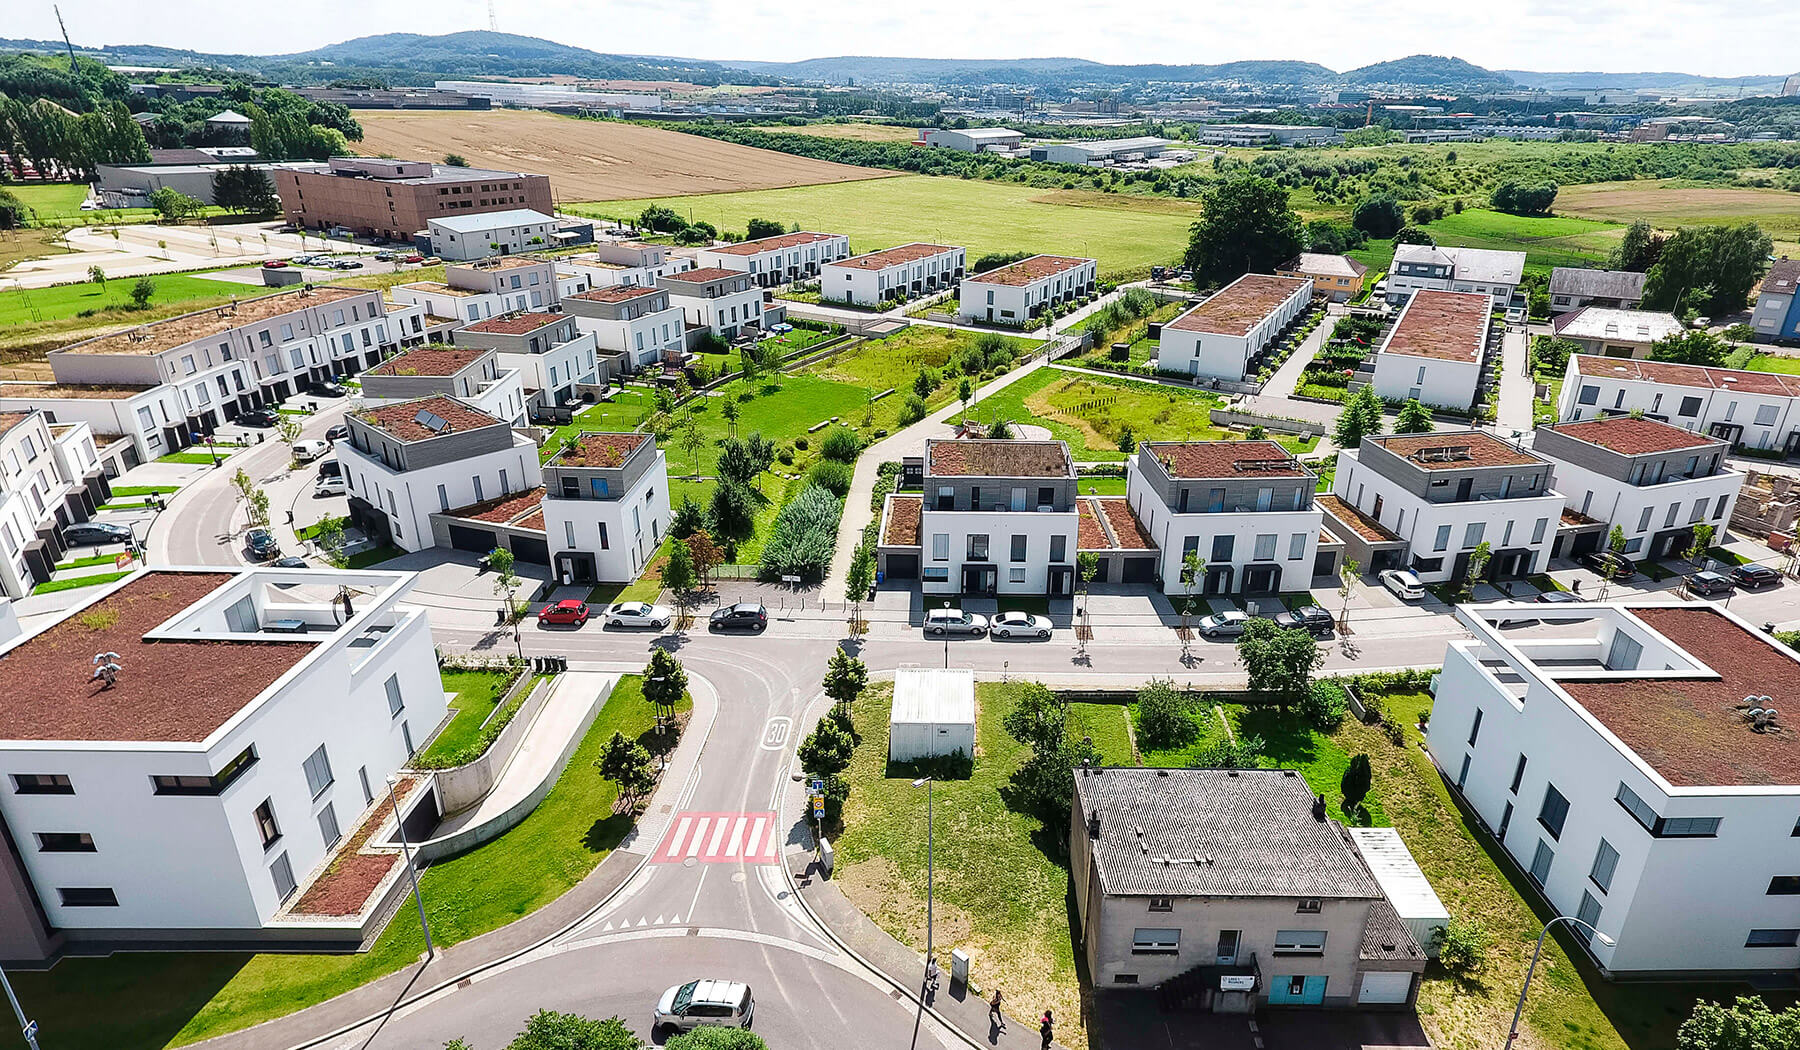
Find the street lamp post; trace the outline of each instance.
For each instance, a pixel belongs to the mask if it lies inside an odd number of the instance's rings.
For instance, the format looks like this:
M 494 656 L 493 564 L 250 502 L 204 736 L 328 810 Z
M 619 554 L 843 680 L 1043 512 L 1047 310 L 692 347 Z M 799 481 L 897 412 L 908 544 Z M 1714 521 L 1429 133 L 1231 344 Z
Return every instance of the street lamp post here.
M 434 957 L 434 948 L 414 866 L 404 826 L 404 821 L 399 808 L 395 791 L 398 779 L 391 774 L 386 778 L 389 791 L 390 801 L 402 847 L 411 886 L 427 947 L 427 962 Z
M 38 1050 L 38 1045 L 35 1037 L 37 1029 L 36 1022 L 26 1019 L 19 1001 L 3 969 L 0 969 L 0 988 L 3 988 L 20 1027 L 21 1033 L 31 1050 Z
M 1517 1003 L 1507 1039 L 1502 1050 L 1510 1050 L 1518 1036 L 1522 1013 L 1533 975 L 1540 956 L 1545 939 L 1552 928 L 1559 923 L 1568 923 L 1586 928 L 1605 946 L 1611 947 L 1616 944 L 1615 939 L 1601 932 L 1588 922 L 1572 916 L 1559 915 L 1545 924 L 1538 939 Z
M 934 851 L 933 800 L 933 787 L 934 777 L 927 776 L 913 781 L 912 786 L 916 788 L 924 785 L 927 791 L 927 812 L 928 824 L 927 847 L 927 863 L 928 873 L 926 979 L 929 980 L 934 958 L 933 924 L 934 882 L 933 857 Z

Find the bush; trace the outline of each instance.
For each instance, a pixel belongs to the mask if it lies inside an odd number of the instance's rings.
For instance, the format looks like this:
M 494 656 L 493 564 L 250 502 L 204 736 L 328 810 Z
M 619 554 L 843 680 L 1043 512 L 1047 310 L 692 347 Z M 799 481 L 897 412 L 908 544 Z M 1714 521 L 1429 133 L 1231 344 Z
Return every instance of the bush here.
M 792 465 L 794 461 L 794 450 L 784 447 L 778 452 L 777 457 L 780 462 L 785 465 Z
M 767 1045 L 761 1037 L 744 1028 L 702 1027 L 673 1037 L 664 1046 L 664 1050 L 766 1050 Z
M 1348 699 L 1342 684 L 1331 680 L 1319 680 L 1312 683 L 1300 704 L 1300 712 L 1310 726 L 1322 732 L 1334 732 L 1342 723 L 1348 709 Z
M 1473 973 L 1482 967 L 1492 939 L 1479 920 L 1453 918 L 1435 933 L 1434 940 L 1441 964 L 1452 973 L 1463 974 Z
M 1191 742 L 1199 732 L 1193 716 L 1193 706 L 1189 698 L 1168 679 L 1155 679 L 1140 689 L 1136 695 L 1137 727 L 1141 738 L 1153 748 L 1179 747 Z
M 826 489 L 840 499 L 847 495 L 851 487 L 853 476 L 853 468 L 847 463 L 826 459 L 815 463 L 808 472 L 809 481 Z
M 916 392 L 907 396 L 899 415 L 899 425 L 908 426 L 925 418 L 928 413 L 928 408 L 924 400 Z
M 843 463 L 851 463 L 861 451 L 861 442 L 854 432 L 841 428 L 832 428 L 821 442 L 820 451 L 825 458 Z
M 794 442 L 794 446 L 797 450 L 804 451 L 809 448 L 809 440 L 805 437 L 797 437 Z
M 760 573 L 764 580 L 795 574 L 807 580 L 820 580 L 828 568 L 834 549 L 842 503 L 830 491 L 816 484 L 810 484 L 777 514 L 762 555 Z

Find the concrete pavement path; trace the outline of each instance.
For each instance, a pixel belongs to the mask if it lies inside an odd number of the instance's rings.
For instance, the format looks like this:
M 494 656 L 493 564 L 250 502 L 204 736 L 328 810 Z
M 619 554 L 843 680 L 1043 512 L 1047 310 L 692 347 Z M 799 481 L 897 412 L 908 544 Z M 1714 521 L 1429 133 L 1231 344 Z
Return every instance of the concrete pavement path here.
M 1499 387 L 1500 398 L 1497 412 L 1496 429 L 1501 432 L 1518 431 L 1522 434 L 1531 432 L 1532 426 L 1534 383 L 1530 370 L 1529 347 L 1530 337 L 1524 329 L 1512 328 L 1503 335 L 1503 356 Z
M 1310 363 L 1328 337 L 1341 312 L 1337 307 L 1327 306 L 1325 315 L 1319 324 L 1294 351 L 1263 387 L 1263 396 L 1285 398 L 1293 394 L 1305 366 Z

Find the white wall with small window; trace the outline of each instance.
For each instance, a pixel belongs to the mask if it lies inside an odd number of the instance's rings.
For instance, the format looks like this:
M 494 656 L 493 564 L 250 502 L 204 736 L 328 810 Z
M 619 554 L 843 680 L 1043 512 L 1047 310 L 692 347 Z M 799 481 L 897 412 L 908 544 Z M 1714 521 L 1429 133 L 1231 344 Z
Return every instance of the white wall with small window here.
M 927 506 L 921 511 L 921 569 L 922 591 L 933 594 L 955 594 L 964 591 L 963 567 L 968 564 L 993 565 L 997 594 L 1046 594 L 1049 584 L 1049 567 L 1053 564 L 1075 565 L 1079 522 L 1076 511 L 936 511 Z
M 1800 396 L 1791 396 L 1769 388 L 1783 381 L 1764 374 L 1718 369 L 1705 370 L 1712 380 L 1701 379 L 1698 372 L 1665 365 L 1652 376 L 1635 365 L 1592 356 L 1572 356 L 1556 409 L 1559 423 L 1639 412 L 1698 433 L 1714 435 L 1754 449 L 1782 449 L 1800 426 Z
M 1624 553 L 1636 560 L 1679 552 L 1651 549 L 1655 536 L 1703 524 L 1713 527 L 1717 536 L 1723 538 L 1741 488 L 1744 476 L 1737 471 L 1722 468 L 1715 474 L 1692 477 L 1683 474 L 1657 484 L 1634 484 L 1561 460 L 1554 460 L 1553 485 L 1563 496 L 1567 507 L 1586 516 L 1621 528 L 1627 539 Z M 1715 455 L 1711 449 L 1697 449 L 1688 458 L 1697 472 Z
M 636 579 L 665 537 L 671 518 L 665 453 L 659 448 L 653 465 L 642 473 L 629 490 L 612 499 L 568 499 L 548 493 L 542 505 L 546 535 L 553 561 L 558 551 L 579 551 L 593 556 L 595 577 L 600 582 L 624 582 Z

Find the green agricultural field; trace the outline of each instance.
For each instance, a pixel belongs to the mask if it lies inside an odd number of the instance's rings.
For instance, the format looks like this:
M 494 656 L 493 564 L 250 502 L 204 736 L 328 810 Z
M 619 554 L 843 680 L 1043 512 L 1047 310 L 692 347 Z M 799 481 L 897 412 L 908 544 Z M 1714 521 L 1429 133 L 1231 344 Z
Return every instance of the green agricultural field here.
M 647 205 L 660 204 L 724 230 L 743 231 L 749 218 L 764 217 L 803 228 L 848 233 L 854 251 L 862 252 L 925 239 L 968 247 L 970 262 L 986 253 L 1025 250 L 1097 257 L 1103 275 L 1132 273 L 1175 260 L 1185 249 L 1189 226 L 1200 210 L 1192 201 L 1041 189 L 1017 184 L 923 176 L 901 177 L 771 190 L 566 205 L 565 210 L 592 217 L 634 219 Z
M 1708 186 L 1677 180 L 1639 180 L 1566 186 L 1559 191 L 1554 210 L 1560 214 L 1624 223 L 1641 219 L 1661 229 L 1674 229 L 1683 225 L 1756 223 L 1778 241 L 1800 241 L 1800 195 L 1782 190 Z
M 229 299 L 233 294 L 243 299 L 259 293 L 262 289 L 235 283 L 182 274 L 152 275 L 154 291 L 149 301 L 151 309 L 140 313 L 132 307 L 131 292 L 137 278 L 111 278 L 103 285 L 87 282 L 36 289 L 10 289 L 0 292 L 0 326 L 21 325 L 74 318 L 86 311 L 95 311 L 90 320 L 95 324 L 135 324 L 152 318 L 154 307 L 182 304 L 193 310 Z
M 1425 227 L 1439 245 L 1450 246 L 1526 251 L 1528 266 L 1578 266 L 1602 263 L 1623 234 L 1623 227 L 1616 223 L 1558 215 L 1535 217 L 1517 216 L 1489 210 L 1472 208 L 1459 213 L 1451 213 Z

